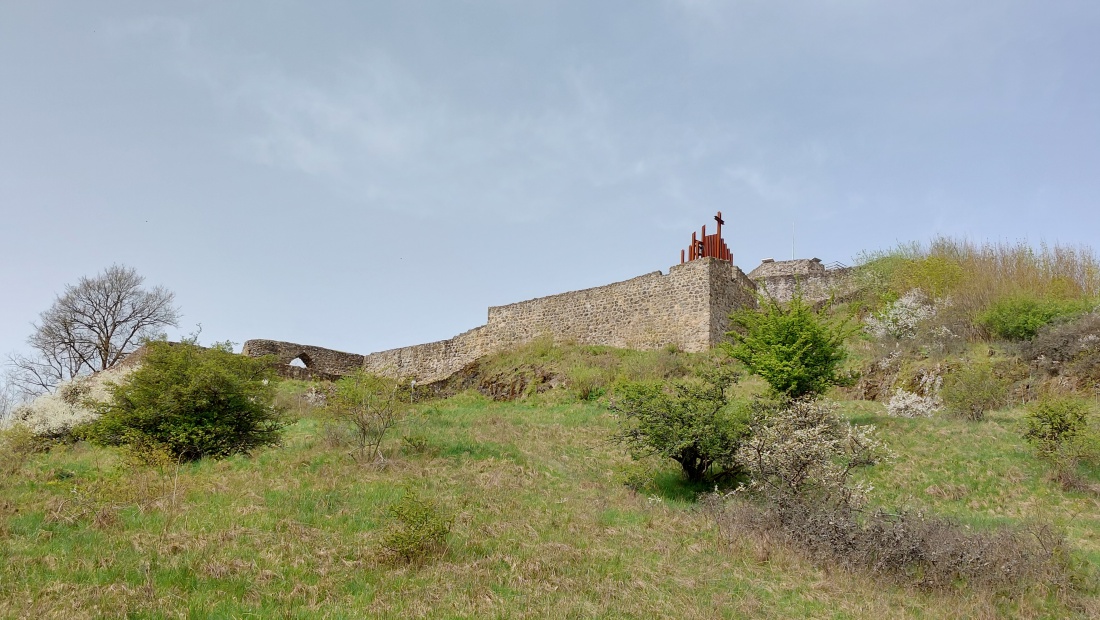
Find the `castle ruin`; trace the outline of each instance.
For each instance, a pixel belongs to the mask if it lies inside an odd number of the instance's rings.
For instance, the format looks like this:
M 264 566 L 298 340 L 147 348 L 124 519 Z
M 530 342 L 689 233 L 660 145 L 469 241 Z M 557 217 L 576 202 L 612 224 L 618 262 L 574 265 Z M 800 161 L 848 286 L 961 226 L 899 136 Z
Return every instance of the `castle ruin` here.
M 360 355 L 293 343 L 268 340 L 248 340 L 241 353 L 252 356 L 273 355 L 284 365 L 285 377 L 331 379 L 361 368 L 373 373 L 407 378 L 426 383 L 444 380 L 481 357 L 547 336 L 558 342 L 653 350 L 671 345 L 690 352 L 706 351 L 720 342 L 729 328 L 729 314 L 740 307 L 756 307 L 757 289 L 782 301 L 789 300 L 797 286 L 802 287 L 804 298 L 831 296 L 838 273 L 821 265 L 820 260 L 765 262 L 747 276 L 732 261 L 732 255 L 721 236 L 722 219 L 719 211 L 717 234 L 707 235 L 704 226 L 701 239 L 693 235 L 689 249 L 666 274 L 657 271 L 616 283 L 488 308 L 487 323 L 446 340 Z M 288 365 L 297 360 L 304 368 Z

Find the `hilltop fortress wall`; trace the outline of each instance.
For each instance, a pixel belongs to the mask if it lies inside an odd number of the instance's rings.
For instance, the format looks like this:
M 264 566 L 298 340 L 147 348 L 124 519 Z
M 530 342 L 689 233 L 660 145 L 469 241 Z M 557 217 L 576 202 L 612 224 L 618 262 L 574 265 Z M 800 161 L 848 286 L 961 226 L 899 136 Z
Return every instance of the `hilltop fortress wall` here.
M 321 375 L 341 375 L 359 367 L 382 374 L 412 378 L 424 383 L 445 379 L 480 357 L 547 336 L 557 341 L 640 349 L 652 349 L 673 345 L 687 351 L 704 351 L 718 343 L 728 329 L 728 314 L 735 308 L 755 305 L 755 283 L 728 261 L 708 257 L 673 266 L 667 275 L 657 271 L 621 282 L 489 308 L 487 323 L 450 339 L 363 355 L 269 340 L 251 340 L 245 343 L 243 355 L 275 355 L 284 365 L 299 358 L 309 371 Z
M 480 357 L 545 337 L 561 342 L 651 350 L 671 345 L 690 352 L 704 351 L 719 343 L 729 329 L 729 313 L 737 308 L 756 306 L 756 291 L 785 303 L 798 291 L 806 301 L 818 302 L 847 296 L 856 288 L 849 268 L 827 269 L 818 258 L 783 261 L 766 260 L 747 276 L 729 261 L 706 256 L 673 266 L 667 274 L 657 271 L 621 282 L 488 308 L 487 323 L 446 340 L 361 355 L 293 343 L 264 340 L 248 340 L 241 353 L 252 356 L 273 355 L 284 365 L 299 359 L 304 367 L 285 366 L 283 375 L 294 378 L 332 379 L 361 368 L 374 373 L 408 378 L 427 383 L 446 379 Z

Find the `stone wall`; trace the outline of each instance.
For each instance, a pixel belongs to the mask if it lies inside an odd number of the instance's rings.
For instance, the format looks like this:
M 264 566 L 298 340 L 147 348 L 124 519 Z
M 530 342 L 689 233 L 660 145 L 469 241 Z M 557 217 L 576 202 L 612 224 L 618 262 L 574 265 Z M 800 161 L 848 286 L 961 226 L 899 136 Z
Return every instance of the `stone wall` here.
M 713 346 L 725 339 L 725 335 L 730 329 L 729 315 L 735 309 L 747 307 L 756 307 L 757 303 L 756 297 L 757 285 L 738 268 L 729 263 L 724 263 L 725 267 L 711 270 L 710 329 L 709 346 Z
M 287 365 L 299 358 L 307 370 L 328 375 L 345 375 L 363 366 L 364 356 L 319 347 L 286 342 L 258 339 L 246 341 L 243 346 L 241 354 L 254 357 L 269 355 L 275 356 L 281 364 Z
M 373 353 L 364 357 L 363 366 L 367 371 L 377 374 L 415 379 L 422 382 L 432 382 L 445 379 L 475 360 L 496 350 L 485 325 L 463 333 L 450 339 Z
M 250 355 L 275 354 L 284 364 L 300 357 L 310 370 L 341 375 L 359 366 L 376 373 L 412 378 L 425 383 L 445 379 L 482 356 L 548 336 L 556 341 L 640 349 L 653 349 L 673 345 L 685 351 L 705 351 L 719 342 L 728 330 L 728 315 L 734 308 L 755 305 L 755 284 L 739 268 L 724 260 L 705 258 L 672 267 L 666 275 L 658 271 L 617 283 L 489 308 L 487 324 L 446 340 L 378 352 L 363 356 L 283 342 L 256 340 L 246 342 L 243 353 Z
M 487 326 L 495 347 L 505 348 L 546 335 L 561 341 L 650 350 L 672 344 L 686 351 L 704 351 L 715 343 L 711 322 L 712 305 L 711 300 L 716 285 L 724 290 L 720 283 L 733 282 L 734 273 L 741 273 L 728 262 L 713 259 L 701 259 L 672 267 L 666 276 L 658 271 L 618 283 L 534 299 L 509 305 L 490 308 Z
M 800 292 L 803 299 L 811 302 L 818 303 L 831 299 L 842 299 L 855 292 L 855 283 L 851 277 L 851 268 L 827 269 L 818 258 L 784 261 L 775 261 L 767 259 L 747 276 L 755 282 L 762 295 L 787 303 L 793 298 L 796 291 Z
M 762 295 L 784 302 L 791 301 L 797 289 L 804 300 L 815 303 L 825 302 L 830 299 L 842 300 L 847 298 L 856 291 L 855 283 L 851 276 L 851 268 L 829 270 L 819 274 L 773 276 L 755 280 Z

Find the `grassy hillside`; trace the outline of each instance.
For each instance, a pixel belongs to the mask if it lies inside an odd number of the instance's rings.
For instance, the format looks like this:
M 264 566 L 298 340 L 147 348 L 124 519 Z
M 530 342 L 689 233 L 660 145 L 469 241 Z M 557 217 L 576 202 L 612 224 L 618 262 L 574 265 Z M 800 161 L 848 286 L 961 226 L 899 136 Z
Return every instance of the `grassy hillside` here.
M 731 362 L 720 353 L 689 354 L 673 349 L 643 352 L 557 344 L 544 340 L 481 360 L 444 384 L 419 388 L 410 415 L 385 438 L 383 464 L 361 462 L 342 427 L 314 403 L 308 383 L 282 382 L 279 399 L 292 418 L 281 446 L 227 459 L 151 465 L 122 450 L 76 442 L 37 452 L 40 442 L 19 429 L 0 432 L 0 618 L 438 617 L 443 618 L 775 618 L 1081 618 L 1100 617 L 1100 406 L 1100 265 L 1089 251 L 1007 245 L 981 246 L 944 239 L 867 256 L 855 275 L 863 293 L 830 310 L 863 326 L 848 342 L 849 366 L 859 381 L 829 394 L 844 419 L 874 427 L 896 457 L 856 471 L 856 480 L 872 485 L 869 509 L 949 519 L 957 535 L 1050 529 L 1066 539 L 1055 555 L 1069 579 L 1056 584 L 1026 581 L 1004 589 L 958 580 L 940 587 L 921 587 L 920 569 L 882 574 L 821 559 L 778 531 L 749 527 L 734 529 L 704 496 L 714 485 L 688 484 L 673 460 L 634 460 L 612 437 L 623 421 L 610 405 L 618 380 L 676 381 Z M 387 548 L 400 528 L 391 510 L 415 494 L 441 522 L 453 524 L 443 546 L 403 559 Z M 1023 436 L 1040 405 L 1064 402 L 1088 414 L 1084 431 L 1060 452 L 1044 453 Z M 730 390 L 742 405 L 766 391 L 764 381 L 747 375 Z
M 831 618 L 986 617 L 1087 617 L 1100 611 L 1095 594 L 1031 591 L 1009 598 L 966 589 L 931 592 L 897 586 L 869 575 L 818 566 L 791 549 L 756 538 L 725 542 L 679 482 L 678 471 L 659 462 L 653 491 L 636 493 L 621 482 L 635 464 L 607 439 L 617 420 L 599 403 L 491 402 L 475 394 L 421 405 L 388 446 L 389 460 L 385 468 L 365 467 L 348 458 L 347 446 L 334 446 L 318 414 L 304 406 L 283 447 L 255 455 L 158 469 L 125 464 L 116 452 L 79 444 L 36 456 L 3 482 L 0 496 L 0 616 L 5 617 L 417 617 L 827 617 Z M 881 503 L 922 506 L 954 515 L 975 526 L 1040 518 L 1065 527 L 1080 562 L 1096 562 L 1100 553 L 1100 514 L 1095 497 L 1061 491 L 1045 482 L 1043 466 L 1020 443 L 1014 410 L 975 425 L 953 420 L 902 420 L 886 417 L 877 403 L 851 403 L 846 415 L 879 425 L 901 458 L 867 473 Z M 409 488 L 436 499 L 457 518 L 445 552 L 413 565 L 392 561 L 378 547 L 390 506 Z

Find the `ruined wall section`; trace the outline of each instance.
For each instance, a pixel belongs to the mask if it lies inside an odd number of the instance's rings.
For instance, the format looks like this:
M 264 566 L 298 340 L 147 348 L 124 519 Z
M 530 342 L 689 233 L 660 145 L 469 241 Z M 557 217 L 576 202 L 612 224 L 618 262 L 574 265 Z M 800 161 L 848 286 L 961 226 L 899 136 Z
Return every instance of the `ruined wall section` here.
M 364 356 L 314 346 L 278 341 L 257 339 L 244 342 L 241 354 L 253 357 L 272 355 L 282 364 L 289 364 L 295 359 L 300 359 L 308 370 L 325 375 L 346 375 L 363 365 Z M 305 375 L 310 373 L 299 373 Z
M 763 296 L 782 302 L 789 302 L 798 290 L 804 300 L 814 303 L 818 303 L 833 299 L 844 299 L 856 292 L 857 288 L 852 269 L 845 267 L 833 269 L 827 269 L 818 258 L 781 261 L 766 259 L 755 269 L 748 274 L 748 278 L 755 282 Z
M 362 366 L 369 372 L 382 375 L 414 379 L 424 382 L 431 382 L 445 379 L 477 359 L 494 351 L 486 326 L 480 326 L 450 339 L 373 353 L 364 357 Z
M 796 290 L 801 292 L 803 300 L 819 304 L 830 299 L 841 300 L 846 299 L 856 292 L 857 288 L 850 268 L 842 268 L 819 273 L 780 275 L 755 280 L 761 293 L 766 297 L 773 298 L 781 302 L 789 302 L 793 297 Z

